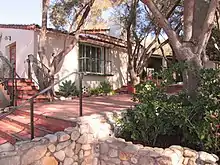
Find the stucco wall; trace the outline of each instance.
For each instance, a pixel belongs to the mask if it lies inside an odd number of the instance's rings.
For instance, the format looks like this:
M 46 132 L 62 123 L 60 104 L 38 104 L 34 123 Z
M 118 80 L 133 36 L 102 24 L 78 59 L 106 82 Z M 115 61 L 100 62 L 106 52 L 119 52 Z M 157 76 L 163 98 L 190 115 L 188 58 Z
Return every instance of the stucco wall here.
M 100 82 L 107 80 L 110 81 L 114 89 L 118 88 L 127 83 L 126 81 L 127 77 L 127 65 L 126 60 L 127 62 L 127 56 L 125 50 L 115 47 L 111 48 L 109 54 L 109 58 L 112 62 L 112 70 L 113 76 L 103 76 L 91 75 L 87 75 L 83 77 L 83 87 L 87 87 L 94 88 L 98 86 Z M 55 75 L 55 81 L 57 81 L 61 79 L 73 71 L 78 72 L 78 43 L 65 57 L 62 64 L 60 71 Z M 47 47 L 46 52 L 47 58 L 51 60 L 52 58 L 52 54 L 56 55 L 61 51 L 62 51 L 64 46 L 65 36 L 62 34 L 52 33 L 48 33 L 47 36 L 47 40 L 46 45 Z M 78 85 L 78 76 L 79 75 L 75 74 L 66 79 L 76 82 L 76 85 Z M 34 50 L 36 55 L 38 49 L 36 44 Z M 59 88 L 56 84 L 55 88 L 56 92 Z M 67 44 L 71 41 L 71 37 L 67 42 Z M 39 39 L 39 35 L 38 35 L 37 39 L 38 41 Z
M 9 45 L 15 42 L 16 42 L 16 54 L 17 58 L 16 65 L 16 71 L 20 77 L 27 77 L 27 63 L 25 63 L 25 59 L 26 60 L 28 55 L 34 53 L 34 31 L 17 29 L 0 28 L 0 33 L 2 33 L 2 38 L 0 42 L 0 55 L 2 52 L 2 54 L 8 58 L 9 58 L 9 49 L 6 47 Z M 5 40 L 6 35 L 7 36 L 11 36 L 11 40 Z
M 112 74 L 114 75 L 113 77 L 109 77 L 110 82 L 113 84 L 113 88 L 115 89 L 127 84 L 127 65 L 128 57 L 125 49 L 123 49 L 115 47 L 111 49 L 110 54 L 112 61 Z
M 53 58 L 53 56 L 55 56 L 61 52 L 64 48 L 64 43 L 66 36 L 60 33 L 47 32 L 46 47 L 45 53 L 46 57 L 46 61 L 44 61 L 44 63 L 47 67 L 48 65 L 48 64 L 52 62 Z M 65 57 L 61 63 L 60 62 L 61 66 L 55 66 L 60 69 L 58 73 L 56 74 L 55 75 L 55 81 L 58 81 L 67 75 L 74 71 L 77 72 L 78 70 L 78 53 L 77 55 L 78 49 L 78 45 L 76 45 Z M 38 44 L 35 44 L 33 49 L 35 57 L 37 57 L 39 60 L 38 51 Z M 70 80 L 74 81 L 78 78 L 77 77 L 76 75 L 71 75 L 71 76 L 66 79 L 66 80 Z M 36 32 L 34 33 L 35 37 L 35 42 L 38 43 L 39 41 L 39 32 Z M 34 74 L 33 70 L 32 73 L 32 77 L 36 80 L 34 81 L 38 81 Z M 70 37 L 71 38 L 67 41 L 67 45 L 69 44 L 72 38 Z M 58 90 L 58 85 L 56 85 L 54 90 Z
M 2 39 L 0 43 L 0 52 L 4 55 L 8 57 L 9 55 L 7 47 L 10 43 L 16 42 L 16 53 L 17 59 L 16 66 L 16 70 L 20 77 L 27 78 L 27 69 L 28 71 L 26 60 L 28 55 L 33 54 L 36 58 L 38 53 L 39 32 L 30 30 L 11 29 L 7 28 L 1 28 L 0 31 L 2 34 Z M 116 47 L 110 49 L 109 54 L 109 58 L 112 62 L 112 72 L 113 76 L 100 76 L 90 75 L 84 76 L 83 82 L 83 86 L 93 88 L 98 86 L 100 82 L 107 80 L 110 81 L 114 89 L 121 87 L 123 85 L 127 84 L 127 55 L 124 49 Z M 78 45 L 76 45 L 73 50 L 70 51 L 65 57 L 62 63 L 63 65 L 57 67 L 61 67 L 60 71 L 55 75 L 55 81 L 60 80 L 68 74 L 74 71 L 77 72 L 78 70 Z M 46 49 L 46 56 L 49 61 L 52 61 L 53 58 L 52 55 L 57 55 L 61 51 L 62 51 L 64 47 L 65 35 L 57 33 L 47 32 Z M 69 77 L 68 79 L 75 81 L 78 85 L 78 77 L 76 74 Z M 11 36 L 11 41 L 5 40 L 5 36 Z M 32 77 L 37 81 L 36 76 L 35 78 L 34 73 L 32 70 Z M 67 42 L 67 45 L 71 41 L 71 37 Z M 58 86 L 59 85 L 55 86 L 55 90 L 58 90 Z M 46 66 L 49 64 L 45 64 Z

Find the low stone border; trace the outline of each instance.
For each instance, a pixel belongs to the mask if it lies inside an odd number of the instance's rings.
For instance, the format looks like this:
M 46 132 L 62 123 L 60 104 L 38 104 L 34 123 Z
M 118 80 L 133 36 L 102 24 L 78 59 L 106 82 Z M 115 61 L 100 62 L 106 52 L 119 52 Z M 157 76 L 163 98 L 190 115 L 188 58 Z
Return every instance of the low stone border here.
M 129 165 L 135 165 L 133 164 L 140 165 L 209 165 L 207 164 L 217 165 L 216 162 L 220 159 L 216 155 L 207 153 L 202 151 L 198 152 L 184 147 L 174 145 L 166 149 L 158 148 L 145 147 L 141 145 L 135 145 L 130 142 L 125 142 L 124 139 L 108 138 L 109 139 L 100 140 L 100 149 L 99 153 L 100 153 L 99 159 L 102 165 L 112 164 Z
M 33 139 L 32 141 L 28 141 L 18 142 L 14 145 L 7 143 L 0 145 L 0 165 L 75 165 L 209 165 L 216 165 L 219 159 L 216 155 L 207 153 L 202 151 L 198 152 L 181 146 L 172 146 L 166 149 L 145 147 L 141 145 L 135 145 L 130 142 L 125 142 L 125 140 L 118 138 L 114 138 L 114 128 L 115 124 L 114 117 L 121 116 L 122 111 L 116 111 L 114 112 L 103 112 L 102 114 L 80 117 L 75 119 L 76 126 L 67 128 L 63 131 L 53 134 L 49 134 L 43 137 Z

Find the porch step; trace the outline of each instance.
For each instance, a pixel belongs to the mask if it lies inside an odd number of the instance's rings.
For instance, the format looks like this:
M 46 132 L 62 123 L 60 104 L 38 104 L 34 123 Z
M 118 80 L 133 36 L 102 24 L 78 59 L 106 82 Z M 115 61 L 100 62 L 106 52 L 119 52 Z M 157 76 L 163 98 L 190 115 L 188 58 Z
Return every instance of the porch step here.
M 34 98 L 34 103 L 42 103 L 49 102 L 49 98 L 41 99 L 37 99 L 39 98 L 35 99 Z M 24 103 L 28 100 L 26 99 L 17 99 L 16 102 L 17 100 L 17 105 L 19 105 Z
M 18 82 L 16 83 L 24 83 L 22 82 L 28 83 L 32 83 L 34 82 L 30 79 L 22 78 L 17 78 L 14 80 Z M 14 82 L 11 80 L 12 79 L 8 80 L 8 82 Z M 5 79 L 7 80 L 7 78 Z
M 9 142 L 13 144 L 18 141 L 27 140 L 29 140 L 31 137 L 30 122 L 30 118 L 29 113 L 26 108 L 26 111 L 22 110 L 17 110 L 8 116 L 0 120 L 0 144 L 2 144 L 6 142 Z M 45 134 L 49 134 L 64 130 L 65 128 L 70 127 L 75 125 L 76 124 L 72 122 L 54 118 L 47 117 L 39 114 L 35 114 L 34 117 L 34 129 L 35 137 L 41 137 L 47 135 Z
M 5 139 L 0 137 L 0 144 L 3 144 L 7 142 L 7 140 L 5 140 Z
M 2 121 L 15 127 L 18 128 L 26 130 L 26 132 L 28 135 L 31 134 L 30 126 L 29 123 L 25 124 L 20 121 L 25 120 L 21 118 L 23 117 L 17 117 L 12 115 L 8 117 L 7 117 L 4 119 Z M 34 132 L 37 137 L 43 136 L 49 132 L 51 131 L 47 131 L 39 130 L 36 128 L 35 128 Z
M 25 131 L 19 128 L 15 128 L 17 127 L 10 125 L 12 124 L 8 124 L 2 121 L 0 121 L 0 137 L 1 137 L 10 142 L 11 143 L 15 143 L 17 141 L 25 140 L 25 138 L 23 138 L 13 135 L 16 133 L 22 133 L 20 132 L 24 133 L 21 131 Z
M 29 99 L 33 96 L 35 95 L 20 94 L 18 96 L 17 94 L 17 99 L 20 99 L 25 100 Z M 35 98 L 37 99 L 44 100 L 48 100 L 47 96 L 43 95 L 40 95 Z
M 25 128 L 30 129 L 30 122 L 29 118 L 24 118 L 26 117 L 19 115 L 21 116 L 17 115 L 13 115 L 13 114 L 11 115 L 5 118 L 7 119 L 4 120 L 8 120 L 20 126 Z M 53 132 L 42 127 L 36 126 L 35 127 L 35 131 L 42 131 L 44 135 L 45 133 L 48 134 L 53 133 Z
M 34 83 L 32 82 L 16 82 L 15 80 L 14 85 L 17 85 L 17 87 L 32 86 L 34 86 Z M 13 82 L 11 81 L 9 81 L 8 84 L 8 86 L 13 86 Z
M 22 79 L 17 79 L 13 81 L 16 83 L 17 90 L 16 91 L 16 95 L 17 105 L 21 104 L 32 97 L 33 96 L 39 92 L 37 85 L 36 87 L 33 81 L 29 79 L 21 78 Z M 40 95 L 36 98 L 35 98 L 34 102 L 38 103 L 41 102 L 48 102 L 51 100 L 45 95 Z M 12 94 L 13 88 L 13 82 L 12 80 L 8 80 L 7 87 L 7 94 Z
M 34 120 L 36 121 L 36 125 L 39 126 L 45 127 L 46 128 L 50 128 L 49 130 L 55 131 L 62 130 L 63 130 L 68 127 L 72 127 L 73 126 L 73 122 L 54 118 L 35 113 Z M 21 110 L 16 110 L 14 113 L 14 115 L 22 116 L 29 120 L 30 122 L 30 114 L 29 110 L 25 109 Z

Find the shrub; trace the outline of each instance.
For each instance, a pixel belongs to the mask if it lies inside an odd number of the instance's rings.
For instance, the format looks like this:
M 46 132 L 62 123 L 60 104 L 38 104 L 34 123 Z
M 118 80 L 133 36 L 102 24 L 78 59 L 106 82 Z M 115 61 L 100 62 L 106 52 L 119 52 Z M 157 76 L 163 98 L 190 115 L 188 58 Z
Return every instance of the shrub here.
M 106 81 L 102 81 L 104 82 L 101 82 L 99 86 L 96 88 L 94 88 L 90 89 L 90 94 L 92 95 L 96 95 L 105 94 L 106 95 L 112 92 L 113 91 L 111 86 L 110 82 Z
M 123 118 L 119 119 L 117 123 L 120 127 L 119 136 L 135 142 L 142 143 L 147 145 L 165 147 L 174 144 L 178 144 L 201 150 L 218 153 L 220 150 L 220 117 L 219 113 L 220 109 L 219 99 L 220 93 L 220 87 L 219 70 L 207 69 L 201 70 L 199 75 L 201 80 L 200 86 L 194 100 L 183 91 L 177 95 L 167 96 L 164 91 L 166 86 L 159 88 L 152 82 L 147 82 L 143 84 L 139 84 L 136 88 L 136 93 L 133 98 L 137 100 L 142 104 L 137 105 L 133 110 L 129 110 L 125 113 Z
M 89 90 L 90 95 L 94 95 L 99 96 L 97 95 L 101 94 L 101 92 L 99 88 L 93 88 Z
M 99 88 L 101 93 L 105 94 L 109 94 L 112 90 L 112 88 L 110 82 L 106 81 L 104 81 L 100 83 Z
M 75 84 L 75 82 L 73 82 L 70 80 L 65 80 L 65 82 L 64 80 L 60 86 L 59 84 L 59 91 L 60 95 L 65 97 L 74 96 L 78 96 L 79 94 L 79 92 Z

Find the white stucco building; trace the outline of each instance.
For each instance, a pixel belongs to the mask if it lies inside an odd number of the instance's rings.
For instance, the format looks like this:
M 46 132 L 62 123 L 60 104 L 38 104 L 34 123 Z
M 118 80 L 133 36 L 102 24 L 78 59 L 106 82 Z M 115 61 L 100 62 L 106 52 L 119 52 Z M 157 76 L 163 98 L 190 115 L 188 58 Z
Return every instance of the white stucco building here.
M 98 85 L 102 81 L 106 80 L 110 81 L 114 89 L 115 89 L 127 84 L 127 62 L 126 43 L 122 40 L 108 35 L 108 30 L 88 30 L 83 32 L 80 36 L 80 40 L 78 44 L 66 55 L 62 66 L 60 70 L 55 77 L 55 81 L 59 80 L 68 74 L 74 71 L 82 71 L 87 73 L 83 80 L 83 86 L 92 88 Z M 17 74 L 22 78 L 28 78 L 28 65 L 26 61 L 30 54 L 37 58 L 38 58 L 38 48 L 39 32 L 40 28 L 36 25 L 0 25 L 0 55 L 4 56 L 11 62 L 15 59 L 15 66 Z M 46 48 L 46 55 L 49 60 L 52 60 L 52 56 L 56 56 L 59 52 L 63 50 L 64 46 L 64 42 L 66 37 L 66 33 L 56 30 L 52 29 L 48 29 L 47 33 Z M 78 78 L 75 74 L 68 78 L 75 82 Z M 32 77 L 37 83 L 33 70 L 32 71 Z M 71 34 L 69 40 L 71 40 Z

